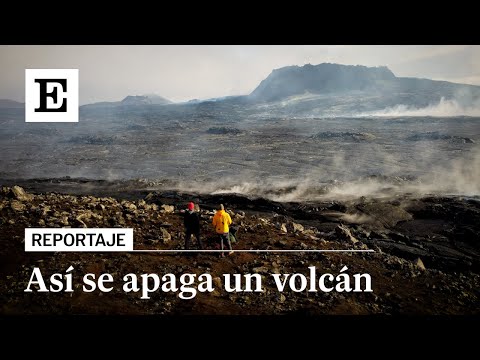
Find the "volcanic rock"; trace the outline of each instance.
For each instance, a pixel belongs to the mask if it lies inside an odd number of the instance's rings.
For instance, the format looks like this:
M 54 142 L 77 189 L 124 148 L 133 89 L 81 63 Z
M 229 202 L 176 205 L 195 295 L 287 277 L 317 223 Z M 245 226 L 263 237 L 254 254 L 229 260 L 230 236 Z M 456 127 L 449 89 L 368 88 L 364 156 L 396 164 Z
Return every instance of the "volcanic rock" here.
M 344 225 L 338 225 L 335 229 L 335 234 L 336 232 L 337 236 L 343 240 L 349 241 L 355 244 L 356 243 L 359 241 L 352 235 L 350 230 Z
M 24 201 L 28 202 L 33 200 L 33 195 L 27 193 L 22 187 L 18 186 L 14 186 L 11 188 L 11 192 L 13 196 L 13 197 L 20 201 Z

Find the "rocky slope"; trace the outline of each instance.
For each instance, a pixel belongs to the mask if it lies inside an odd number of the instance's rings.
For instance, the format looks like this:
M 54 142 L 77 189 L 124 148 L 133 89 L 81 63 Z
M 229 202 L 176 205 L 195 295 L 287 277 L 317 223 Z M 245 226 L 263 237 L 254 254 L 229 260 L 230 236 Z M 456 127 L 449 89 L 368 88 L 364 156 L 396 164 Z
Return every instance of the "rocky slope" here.
M 135 249 L 182 249 L 184 233 L 180 211 L 195 194 L 164 194 L 150 193 L 136 200 L 123 200 L 119 198 L 49 193 L 27 193 L 21 187 L 2 187 L 0 202 L 1 245 L 0 250 L 0 284 L 1 314 L 283 314 L 294 313 L 329 314 L 479 314 L 479 248 L 480 206 L 478 202 L 440 198 L 431 198 L 384 202 L 362 200 L 356 203 L 342 204 L 334 202 L 313 205 L 297 204 L 281 204 L 232 196 L 197 196 L 203 221 L 202 234 L 208 248 L 214 249 L 216 237 L 209 226 L 214 204 L 220 201 L 226 204 L 238 229 L 238 249 L 374 249 L 376 253 L 236 253 L 224 259 L 210 253 L 193 256 L 152 253 L 24 253 L 23 239 L 25 227 L 133 227 Z M 141 300 L 139 294 L 124 294 L 119 283 L 111 293 L 83 293 L 81 289 L 71 294 L 66 293 L 33 294 L 24 292 L 33 268 L 38 265 L 45 275 L 66 270 L 72 264 L 77 274 L 108 272 L 120 279 L 125 273 L 210 273 L 217 284 L 223 273 L 259 273 L 265 277 L 263 293 L 228 293 L 220 288 L 212 293 L 198 294 L 194 300 L 183 300 L 170 293 L 154 292 L 150 300 Z M 315 266 L 319 272 L 337 274 L 345 264 L 352 273 L 369 273 L 372 278 L 373 293 L 310 293 L 278 292 L 269 273 L 308 273 L 308 266 Z

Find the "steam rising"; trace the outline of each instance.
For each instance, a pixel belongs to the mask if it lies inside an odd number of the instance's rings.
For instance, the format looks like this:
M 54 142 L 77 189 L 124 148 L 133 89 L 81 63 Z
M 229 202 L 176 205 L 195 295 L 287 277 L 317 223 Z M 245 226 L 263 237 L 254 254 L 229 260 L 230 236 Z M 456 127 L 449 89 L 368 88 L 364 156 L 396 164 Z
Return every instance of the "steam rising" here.
M 256 197 L 264 197 L 276 201 L 284 202 L 295 201 L 311 201 L 331 199 L 347 199 L 363 197 L 389 197 L 408 193 L 418 195 L 434 194 L 471 196 L 473 197 L 480 196 L 480 146 L 478 146 L 465 157 L 453 160 L 445 165 L 434 166 L 422 176 L 415 178 L 410 178 L 395 176 L 372 176 L 346 182 L 333 180 L 326 182 L 318 181 L 318 173 L 305 174 L 303 178 L 291 179 L 268 178 L 260 181 L 254 179 L 241 181 L 233 178 L 223 178 L 221 184 L 209 182 L 204 183 L 198 182 L 192 183 L 180 182 L 176 184 L 177 190 L 190 191 L 202 193 L 221 194 L 233 193 Z M 337 164 L 343 164 L 343 157 L 336 157 L 333 162 Z
M 79 178 L 106 181 L 125 189 L 173 190 L 211 194 L 234 193 L 280 201 L 309 201 L 369 197 L 388 197 L 407 193 L 420 194 L 452 194 L 480 197 L 480 118 L 455 116 L 480 114 L 480 102 L 473 91 L 453 94 L 455 99 L 440 98 L 437 93 L 418 98 L 416 94 L 404 95 L 414 104 L 426 104 L 427 99 L 437 99 L 437 104 L 421 108 L 402 105 L 369 114 L 377 117 L 329 117 L 301 115 L 304 107 L 287 111 L 281 116 L 267 108 L 268 117 L 253 107 L 229 103 L 209 102 L 202 105 L 104 110 L 94 108 L 83 111 L 83 118 L 75 128 L 57 125 L 53 133 L 51 125 L 31 124 L 6 117 L 0 142 L 2 146 L 0 173 L 2 178 L 55 179 L 70 176 L 62 181 L 74 184 Z M 354 105 L 356 111 L 372 109 L 372 99 L 357 96 L 334 96 L 340 102 L 313 102 L 324 111 L 341 112 Z
M 473 102 L 475 103 L 464 104 L 460 101 L 455 99 L 445 99 L 443 96 L 438 103 L 421 108 L 417 108 L 401 104 L 388 108 L 382 110 L 363 113 L 358 115 L 359 116 L 397 117 L 404 116 L 415 116 L 419 117 L 421 116 L 442 117 L 465 116 L 471 116 L 476 117 L 480 116 L 480 101 Z

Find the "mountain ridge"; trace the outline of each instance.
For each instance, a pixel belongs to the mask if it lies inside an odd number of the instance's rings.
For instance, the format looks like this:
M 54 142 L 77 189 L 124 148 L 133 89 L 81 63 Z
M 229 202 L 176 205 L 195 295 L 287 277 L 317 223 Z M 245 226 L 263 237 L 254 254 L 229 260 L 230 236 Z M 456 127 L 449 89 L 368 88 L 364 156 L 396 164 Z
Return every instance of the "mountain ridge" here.
M 414 77 L 398 77 L 386 66 L 369 67 L 362 65 L 348 65 L 329 63 L 322 63 L 317 65 L 307 64 L 302 66 L 292 65 L 275 69 L 248 95 L 224 96 L 202 100 L 198 99 L 175 103 L 156 94 L 128 95 L 120 101 L 106 102 L 98 102 L 82 105 L 81 108 L 101 111 L 113 108 L 134 112 L 143 107 L 150 109 L 162 109 L 161 105 L 174 105 L 179 108 L 205 106 L 222 108 L 221 112 L 245 107 L 253 111 L 286 115 L 313 116 L 356 114 L 368 113 L 399 106 L 415 109 L 434 106 L 445 100 L 454 100 L 460 107 L 477 108 L 480 104 L 480 86 Z M 23 103 L 5 99 L 0 101 L 0 109 L 20 109 L 24 107 Z
M 360 65 L 348 65 L 328 63 L 322 63 L 317 65 L 289 66 L 273 70 L 248 96 L 251 101 L 258 102 L 272 102 L 282 100 L 292 96 L 301 95 L 306 93 L 327 95 L 328 94 L 343 93 L 351 91 L 361 91 L 371 93 L 416 93 L 426 91 L 435 92 L 444 97 L 450 98 L 454 96 L 456 91 L 472 91 L 476 97 L 480 97 L 480 86 L 454 83 L 446 81 L 412 77 L 397 77 L 387 66 L 371 67 Z
M 25 103 L 7 99 L 0 99 L 0 108 L 4 108 L 6 109 L 10 108 L 13 109 L 20 108 L 24 108 Z

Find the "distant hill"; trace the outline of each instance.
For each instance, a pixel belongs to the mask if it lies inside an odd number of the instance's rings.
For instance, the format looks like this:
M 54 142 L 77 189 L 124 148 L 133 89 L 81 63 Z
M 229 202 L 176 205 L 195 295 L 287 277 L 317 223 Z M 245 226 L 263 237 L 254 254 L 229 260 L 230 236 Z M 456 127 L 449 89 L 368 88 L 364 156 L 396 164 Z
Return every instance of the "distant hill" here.
M 128 96 L 123 99 L 120 103 L 122 105 L 145 105 L 149 104 L 158 105 L 172 104 L 173 103 L 169 100 L 155 94 L 146 94 L 148 95 L 136 96 Z
M 150 105 L 162 105 L 173 104 L 173 102 L 165 98 L 155 94 L 148 94 L 144 95 L 133 95 L 126 96 L 123 100 L 115 102 L 101 102 L 84 105 L 84 106 L 89 108 L 94 107 L 108 107 L 127 106 Z
M 0 99 L 0 108 L 6 109 L 9 108 L 15 109 L 24 108 L 25 104 L 20 102 L 15 101 L 6 99 Z
M 289 66 L 273 70 L 271 74 L 259 84 L 257 88 L 248 96 L 250 100 L 261 102 L 268 102 L 277 101 L 299 95 L 340 95 L 347 92 L 358 91 L 365 93 L 381 94 L 386 96 L 411 94 L 415 96 L 426 96 L 428 101 L 438 99 L 442 97 L 450 98 L 460 91 L 472 93 L 474 97 L 480 96 L 480 86 L 457 84 L 444 81 L 437 81 L 425 79 L 396 77 L 392 71 L 385 66 L 377 67 L 369 67 L 357 65 L 345 65 L 326 63 L 317 65 Z M 417 98 L 415 102 L 423 103 L 422 99 Z

